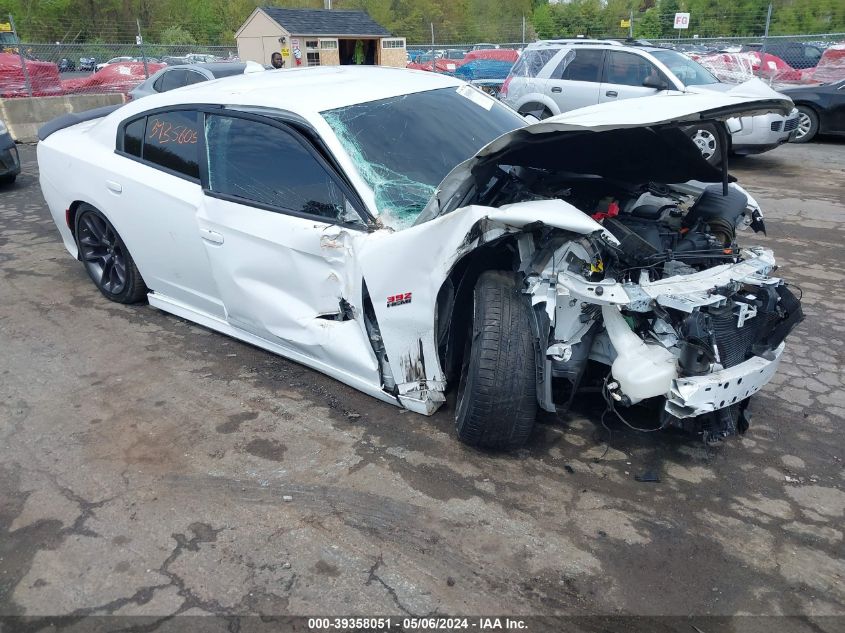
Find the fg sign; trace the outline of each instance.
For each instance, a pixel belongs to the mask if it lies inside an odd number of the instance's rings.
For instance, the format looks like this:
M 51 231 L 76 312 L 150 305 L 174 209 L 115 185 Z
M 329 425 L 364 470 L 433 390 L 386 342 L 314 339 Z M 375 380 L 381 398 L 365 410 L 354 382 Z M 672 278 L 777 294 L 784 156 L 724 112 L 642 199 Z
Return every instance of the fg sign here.
M 690 13 L 676 13 L 674 21 L 674 29 L 689 29 Z

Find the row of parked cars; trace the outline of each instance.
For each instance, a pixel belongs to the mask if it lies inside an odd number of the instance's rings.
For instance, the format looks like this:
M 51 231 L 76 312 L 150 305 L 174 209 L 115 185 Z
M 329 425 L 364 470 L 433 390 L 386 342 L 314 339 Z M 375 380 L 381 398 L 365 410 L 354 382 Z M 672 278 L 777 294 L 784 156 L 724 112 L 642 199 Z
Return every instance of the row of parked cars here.
M 735 84 L 722 81 L 701 64 L 678 51 L 642 43 L 610 40 L 563 39 L 537 42 L 526 47 L 499 90 L 499 98 L 518 111 L 542 119 L 568 111 L 593 105 L 656 94 L 666 90 L 725 92 Z M 712 125 L 690 126 L 687 131 L 709 162 L 717 165 L 725 154 L 746 155 L 768 151 L 787 141 L 807 142 L 818 133 L 845 133 L 845 80 L 831 83 L 809 86 L 790 86 L 780 91 L 793 99 L 797 107 L 788 115 L 770 114 L 742 118 L 738 127 L 728 139 L 721 139 Z
M 605 101 L 651 94 L 667 89 L 683 90 L 690 86 L 701 86 L 708 90 L 722 90 L 756 76 L 762 78 L 795 100 L 797 110 L 783 121 L 745 120 L 741 130 L 728 139 L 730 152 L 740 155 L 767 151 L 788 140 L 807 142 L 818 133 L 840 134 L 845 126 L 840 106 L 843 96 L 841 79 L 845 79 L 845 46 L 823 43 L 775 42 L 714 46 L 703 44 L 650 43 L 639 40 L 593 40 L 578 38 L 534 43 L 523 50 L 504 49 L 468 53 L 462 49 L 415 51 L 407 67 L 456 75 L 501 98 L 516 108 L 534 108 L 539 118 Z M 723 150 L 712 131 L 704 129 L 691 132 L 712 161 L 720 160 Z M 564 61 L 552 54 L 566 44 L 579 47 L 581 56 L 564 77 Z M 515 64 L 509 69 L 502 53 L 511 50 Z M 641 85 L 650 75 L 660 79 L 649 85 Z M 616 52 L 605 54 L 601 48 L 613 47 Z M 496 55 L 499 66 L 485 59 Z M 602 92 L 602 83 L 613 86 Z M 622 64 L 615 75 L 613 69 Z
M 129 63 L 162 63 L 168 65 L 203 63 L 210 63 L 224 61 L 240 61 L 234 57 L 224 59 L 211 54 L 192 53 L 182 56 L 147 57 L 131 56 L 117 56 L 101 62 L 95 57 L 80 57 L 77 65 L 72 58 L 62 57 L 58 63 L 59 72 L 80 71 L 98 71 L 110 65 Z

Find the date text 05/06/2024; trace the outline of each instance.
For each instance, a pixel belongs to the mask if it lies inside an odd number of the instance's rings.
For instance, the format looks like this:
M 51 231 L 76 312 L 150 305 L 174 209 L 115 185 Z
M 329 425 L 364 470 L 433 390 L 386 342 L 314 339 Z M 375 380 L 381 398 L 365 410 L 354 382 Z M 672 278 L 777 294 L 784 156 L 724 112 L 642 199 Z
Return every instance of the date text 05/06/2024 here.
M 528 631 L 527 623 L 523 619 L 504 617 L 476 617 L 472 618 L 458 617 L 333 617 L 329 618 L 309 618 L 307 624 L 309 630 L 315 633 L 343 631 L 347 633 L 401 631 L 428 631 L 479 630 L 501 630 Z

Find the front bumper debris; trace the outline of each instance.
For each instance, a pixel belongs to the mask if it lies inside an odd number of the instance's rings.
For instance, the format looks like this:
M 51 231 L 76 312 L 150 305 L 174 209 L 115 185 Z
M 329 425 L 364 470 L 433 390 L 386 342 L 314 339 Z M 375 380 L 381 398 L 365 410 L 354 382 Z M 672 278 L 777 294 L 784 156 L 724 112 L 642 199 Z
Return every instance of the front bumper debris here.
M 755 356 L 737 365 L 701 376 L 687 377 L 674 378 L 665 406 L 665 411 L 677 418 L 688 418 L 710 413 L 737 403 L 753 395 L 769 382 L 778 368 L 785 344 L 781 343 L 777 348 L 768 353 L 767 357 Z

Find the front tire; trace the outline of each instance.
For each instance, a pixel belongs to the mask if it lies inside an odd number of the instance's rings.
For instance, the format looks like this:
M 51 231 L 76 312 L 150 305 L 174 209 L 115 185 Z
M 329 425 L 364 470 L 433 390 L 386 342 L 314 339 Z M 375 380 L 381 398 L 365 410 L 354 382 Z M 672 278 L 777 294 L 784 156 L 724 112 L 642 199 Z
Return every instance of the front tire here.
M 817 134 L 819 126 L 819 118 L 816 112 L 810 107 L 802 105 L 798 105 L 799 117 L 797 132 L 792 142 L 799 143 L 806 143 L 812 140 Z
M 517 274 L 489 270 L 480 276 L 474 290 L 474 310 L 473 321 L 467 343 L 459 386 L 456 416 L 457 433 L 460 440 L 471 446 L 495 449 L 512 449 L 524 444 L 533 429 L 537 410 L 535 353 L 529 306 L 520 292 Z
M 91 205 L 81 205 L 77 212 L 76 227 L 76 238 L 80 260 L 82 261 L 90 278 L 105 297 L 114 302 L 126 304 L 136 303 L 144 299 L 148 291 L 131 255 L 117 232 L 105 216 Z

